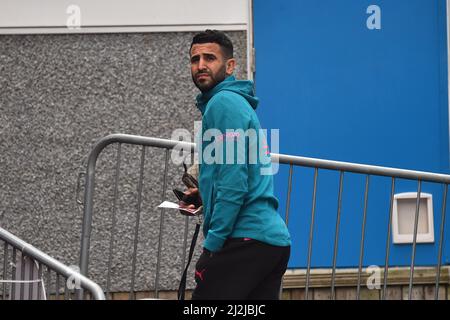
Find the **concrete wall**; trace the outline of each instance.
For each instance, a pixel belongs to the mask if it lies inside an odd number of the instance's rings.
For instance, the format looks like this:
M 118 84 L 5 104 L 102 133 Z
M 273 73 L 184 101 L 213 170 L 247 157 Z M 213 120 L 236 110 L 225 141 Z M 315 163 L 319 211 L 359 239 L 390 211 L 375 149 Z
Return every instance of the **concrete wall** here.
M 96 140 L 111 133 L 122 133 L 169 138 L 174 129 L 183 127 L 193 132 L 193 121 L 201 118 L 194 104 L 194 97 L 198 92 L 191 80 L 188 57 L 188 50 L 193 33 L 180 33 L 44 35 L 0 35 L 0 225 L 54 257 L 69 265 L 78 265 L 82 214 L 75 201 L 77 177 L 81 163 Z M 136 212 L 140 148 L 123 146 L 119 189 L 120 197 L 117 203 L 117 225 L 112 263 L 112 290 L 126 291 L 130 282 Z M 144 182 L 136 273 L 136 290 L 150 290 L 154 289 L 160 211 L 155 208 L 161 201 L 164 152 L 146 150 Z M 89 275 L 105 288 L 111 223 L 114 167 L 116 147 L 112 146 L 99 158 L 98 169 L 102 173 L 97 177 Z M 167 212 L 165 218 L 160 285 L 165 289 L 177 288 L 181 267 L 184 219 L 173 212 Z M 246 32 L 227 32 L 233 41 L 238 62 L 237 78 L 246 78 Z M 182 187 L 177 181 L 181 178 L 182 167 L 169 166 L 168 190 L 175 186 Z M 170 191 L 166 196 L 171 200 L 176 200 Z M 192 287 L 192 277 L 187 287 Z

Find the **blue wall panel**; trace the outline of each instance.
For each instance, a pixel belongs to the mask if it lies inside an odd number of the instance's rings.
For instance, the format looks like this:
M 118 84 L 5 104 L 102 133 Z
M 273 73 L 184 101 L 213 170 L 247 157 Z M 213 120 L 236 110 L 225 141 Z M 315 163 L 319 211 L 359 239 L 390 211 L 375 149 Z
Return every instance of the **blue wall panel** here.
M 449 173 L 446 26 L 445 1 L 413 0 L 375 1 L 298 0 L 255 0 L 254 5 L 254 17 L 256 60 L 256 90 L 261 102 L 258 112 L 264 128 L 280 128 L 280 153 L 445 173 Z M 364 195 L 365 177 L 349 174 L 344 176 L 344 187 L 337 262 L 339 266 L 354 266 L 358 264 Z M 323 171 L 319 174 L 315 231 L 312 256 L 313 266 L 330 266 L 332 262 L 339 179 L 339 173 Z M 384 265 L 391 179 L 372 177 L 369 196 L 364 265 Z M 305 266 L 311 208 L 313 169 L 295 169 L 289 223 L 293 239 L 293 250 L 290 267 Z M 421 191 L 432 193 L 434 198 L 435 240 L 438 241 L 441 213 L 442 187 L 426 183 Z M 275 185 L 280 204 L 280 213 L 284 215 L 286 204 L 288 169 L 283 165 L 275 178 Z M 391 245 L 390 264 L 395 265 L 410 265 L 411 245 Z M 436 264 L 437 244 L 419 244 L 416 259 L 418 264 Z M 370 15 L 366 11 L 369 5 L 378 5 L 381 10 L 381 29 L 369 30 L 366 23 Z M 397 181 L 396 193 L 417 190 L 417 182 Z M 445 261 L 449 262 L 450 244 L 445 249 Z M 446 240 L 450 240 L 450 229 L 447 223 Z

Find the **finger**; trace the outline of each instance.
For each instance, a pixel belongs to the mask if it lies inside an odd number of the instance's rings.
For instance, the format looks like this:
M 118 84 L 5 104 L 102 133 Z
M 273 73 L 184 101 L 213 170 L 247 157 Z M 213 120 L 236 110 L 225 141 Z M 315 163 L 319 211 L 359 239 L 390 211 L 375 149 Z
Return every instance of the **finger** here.
M 179 206 L 183 208 L 185 208 L 189 205 L 188 204 L 182 201 L 179 201 Z
M 194 194 L 199 192 L 198 188 L 189 188 L 186 193 L 187 194 Z
M 189 209 L 195 209 L 195 205 L 191 204 L 188 204 L 182 201 L 180 201 L 179 204 L 180 208 Z

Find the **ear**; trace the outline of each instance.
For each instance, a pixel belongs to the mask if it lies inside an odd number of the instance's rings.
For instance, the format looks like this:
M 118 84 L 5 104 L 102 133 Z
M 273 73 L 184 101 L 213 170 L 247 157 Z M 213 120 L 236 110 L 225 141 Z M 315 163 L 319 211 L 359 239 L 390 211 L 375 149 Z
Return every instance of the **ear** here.
M 226 63 L 226 73 L 228 76 L 233 74 L 234 70 L 236 66 L 236 60 L 233 58 L 229 59 L 228 59 Z

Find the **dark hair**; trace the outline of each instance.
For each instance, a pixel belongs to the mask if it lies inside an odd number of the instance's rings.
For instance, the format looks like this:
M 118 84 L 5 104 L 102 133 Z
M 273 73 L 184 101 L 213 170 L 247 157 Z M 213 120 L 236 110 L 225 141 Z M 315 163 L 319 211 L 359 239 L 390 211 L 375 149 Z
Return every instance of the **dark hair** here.
M 203 32 L 196 34 L 193 38 L 190 48 L 191 49 L 194 44 L 213 43 L 217 43 L 221 48 L 225 58 L 228 59 L 233 58 L 233 45 L 230 39 L 226 35 L 226 34 L 220 31 L 207 29 Z

